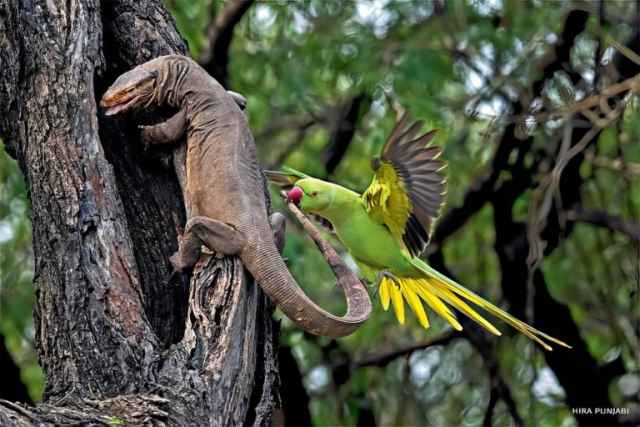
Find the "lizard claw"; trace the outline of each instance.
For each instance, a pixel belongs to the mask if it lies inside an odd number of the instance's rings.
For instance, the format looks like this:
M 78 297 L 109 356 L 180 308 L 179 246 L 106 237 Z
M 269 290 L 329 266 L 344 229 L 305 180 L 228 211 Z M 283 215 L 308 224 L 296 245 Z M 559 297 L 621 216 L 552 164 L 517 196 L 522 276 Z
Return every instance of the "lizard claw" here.
M 190 275 L 188 271 L 181 271 L 173 270 L 168 279 L 167 282 L 170 285 L 174 284 L 174 283 L 184 289 L 188 289 L 190 282 Z
M 148 134 L 147 130 L 148 126 L 140 125 L 136 126 L 138 127 L 140 138 L 141 143 L 142 142 L 143 146 L 143 150 L 145 153 L 148 152 L 151 144 L 149 140 Z
M 247 102 L 246 98 L 242 95 L 236 92 L 228 90 L 227 92 L 234 100 L 239 108 L 244 111 L 246 108 Z
M 170 262 L 173 267 L 173 270 L 168 279 L 168 284 L 176 283 L 184 288 L 188 288 L 192 269 L 188 268 L 181 268 L 180 261 L 179 263 L 180 257 L 179 252 L 175 252 L 170 258 Z

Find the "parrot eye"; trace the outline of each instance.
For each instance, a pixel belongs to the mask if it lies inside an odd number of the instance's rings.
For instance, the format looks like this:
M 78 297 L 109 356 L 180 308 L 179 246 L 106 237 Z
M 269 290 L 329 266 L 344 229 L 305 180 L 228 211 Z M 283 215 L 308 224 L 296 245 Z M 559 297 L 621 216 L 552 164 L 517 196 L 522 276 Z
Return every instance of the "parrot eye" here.
M 319 192 L 315 191 L 311 193 L 311 196 L 314 197 L 318 195 L 318 193 Z

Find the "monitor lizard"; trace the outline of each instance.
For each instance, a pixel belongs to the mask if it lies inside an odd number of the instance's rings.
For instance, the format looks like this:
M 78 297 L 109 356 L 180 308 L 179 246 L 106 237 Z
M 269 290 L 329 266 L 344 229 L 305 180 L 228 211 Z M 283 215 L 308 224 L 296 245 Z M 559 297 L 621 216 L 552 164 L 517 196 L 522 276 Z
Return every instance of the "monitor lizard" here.
M 170 119 L 155 125 L 141 126 L 144 145 L 175 144 L 173 165 L 182 189 L 187 217 L 184 233 L 179 237 L 179 249 L 170 259 L 177 273 L 189 272 L 200 256 L 202 244 L 213 251 L 227 255 L 237 255 L 262 289 L 289 318 L 305 330 L 318 335 L 339 337 L 351 334 L 370 316 L 371 302 L 366 288 L 342 260 L 328 260 L 344 291 L 347 302 L 347 313 L 341 318 L 326 311 L 310 300 L 298 285 L 278 252 L 271 224 L 278 228 L 284 224 L 282 214 L 274 214 L 269 221 L 264 190 L 264 177 L 257 160 L 255 143 L 241 108 L 243 101 L 237 94 L 229 93 L 197 63 L 186 56 L 170 55 L 157 58 L 140 65 L 120 76 L 106 91 L 100 103 L 108 116 L 119 115 L 143 109 L 153 105 L 178 110 Z M 186 144 L 179 143 L 186 134 Z

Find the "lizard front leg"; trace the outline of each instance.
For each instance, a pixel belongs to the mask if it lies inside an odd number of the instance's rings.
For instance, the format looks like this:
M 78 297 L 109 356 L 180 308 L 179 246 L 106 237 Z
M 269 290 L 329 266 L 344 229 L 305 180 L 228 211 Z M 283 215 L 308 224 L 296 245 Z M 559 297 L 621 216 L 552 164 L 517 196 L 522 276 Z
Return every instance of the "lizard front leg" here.
M 184 110 L 180 110 L 166 121 L 154 125 L 146 126 L 139 126 L 141 130 L 141 137 L 143 144 L 144 142 L 145 149 L 152 145 L 161 144 L 170 144 L 178 142 L 184 135 L 186 130 L 186 114 Z
M 143 126 L 139 126 L 141 130 L 141 138 L 146 148 L 152 145 L 159 144 L 170 144 L 178 142 L 182 138 L 186 131 L 187 122 L 185 110 L 182 109 L 165 121 L 155 125 Z M 246 108 L 246 98 L 237 92 L 227 91 L 242 111 Z

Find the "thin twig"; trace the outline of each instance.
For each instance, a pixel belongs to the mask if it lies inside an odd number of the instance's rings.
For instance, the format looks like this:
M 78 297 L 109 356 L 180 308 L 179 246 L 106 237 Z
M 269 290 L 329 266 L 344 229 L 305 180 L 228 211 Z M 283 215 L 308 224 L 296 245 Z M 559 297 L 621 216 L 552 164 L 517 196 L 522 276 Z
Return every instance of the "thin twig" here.
M 619 158 L 611 159 L 600 156 L 594 156 L 593 153 L 586 153 L 586 159 L 591 162 L 594 166 L 622 173 L 624 175 L 632 178 L 640 176 L 640 163 L 626 162 L 624 158 Z
M 452 330 L 448 330 L 423 341 L 389 351 L 371 354 L 353 363 L 353 368 L 369 367 L 373 366 L 380 367 L 384 367 L 397 358 L 402 357 L 410 356 L 413 352 L 437 345 L 445 345 L 457 338 L 463 337 L 461 333 Z
M 567 220 L 575 222 L 582 222 L 609 229 L 610 230 L 618 232 L 627 236 L 633 240 L 640 241 L 640 224 L 630 221 L 626 221 L 622 218 L 618 216 L 610 214 L 604 211 L 601 211 L 579 208 L 567 212 Z
M 243 16 L 254 2 L 254 0 L 231 0 L 226 2 L 224 8 L 216 15 L 207 28 L 207 34 L 208 44 L 199 61 L 207 71 L 219 81 L 223 86 L 227 87 L 229 52 L 234 29 Z

